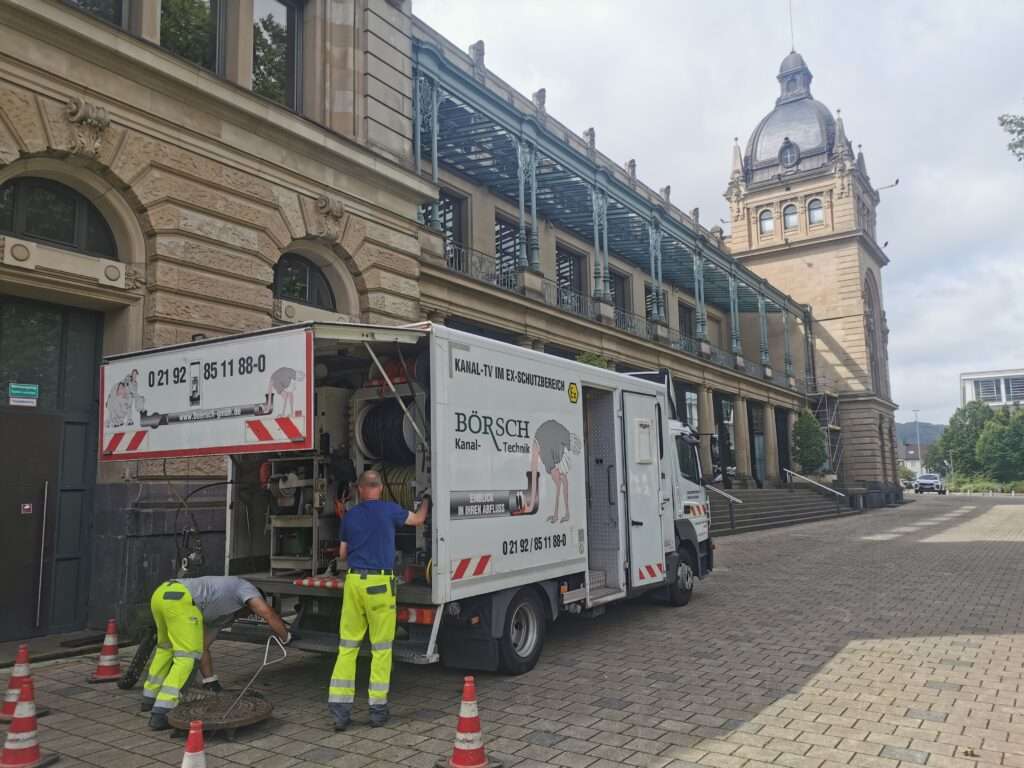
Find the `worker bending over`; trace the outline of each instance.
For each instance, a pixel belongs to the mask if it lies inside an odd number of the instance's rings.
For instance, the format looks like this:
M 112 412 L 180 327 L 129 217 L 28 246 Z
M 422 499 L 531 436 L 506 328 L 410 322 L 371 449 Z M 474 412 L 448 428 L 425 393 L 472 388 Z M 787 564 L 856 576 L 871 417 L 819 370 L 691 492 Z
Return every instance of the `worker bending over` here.
M 279 616 L 263 598 L 259 590 L 246 580 L 235 577 L 208 576 L 204 577 L 166 581 L 151 596 L 151 611 L 157 630 L 157 646 L 144 687 L 142 711 L 151 711 L 149 727 L 155 731 L 170 728 L 167 713 L 176 706 L 180 692 L 187 682 L 198 660 L 205 687 L 219 692 L 220 686 L 214 673 L 209 649 L 219 630 L 234 620 L 253 613 L 263 618 L 277 637 L 286 645 L 291 639 L 291 634 Z
M 404 525 L 419 526 L 425 522 L 430 499 L 429 493 L 424 493 L 416 513 L 408 512 L 397 504 L 381 500 L 382 482 L 378 472 L 366 471 L 358 479 L 359 503 L 347 510 L 342 520 L 340 534 L 340 559 L 347 559 L 349 568 L 344 583 L 339 649 L 329 688 L 329 710 L 335 720 L 335 730 L 344 730 L 350 723 L 355 691 L 356 666 L 359 649 L 368 628 L 372 657 L 369 684 L 370 725 L 375 727 L 384 725 L 390 717 L 387 704 L 392 662 L 392 647 L 396 626 L 396 586 L 393 572 L 396 530 Z

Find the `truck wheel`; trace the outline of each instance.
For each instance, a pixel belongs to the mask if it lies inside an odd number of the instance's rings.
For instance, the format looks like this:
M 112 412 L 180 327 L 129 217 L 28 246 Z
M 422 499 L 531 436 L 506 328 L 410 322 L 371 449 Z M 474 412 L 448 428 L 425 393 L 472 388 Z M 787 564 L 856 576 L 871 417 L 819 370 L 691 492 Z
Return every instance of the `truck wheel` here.
M 546 627 L 546 620 L 544 608 L 535 593 L 528 589 L 521 589 L 513 598 L 507 609 L 503 634 L 499 641 L 500 661 L 501 670 L 507 674 L 518 675 L 530 671 L 536 664 L 542 650 Z
M 667 585 L 669 603 L 674 606 L 684 606 L 688 604 L 692 595 L 696 577 L 696 573 L 692 558 L 688 550 L 679 550 L 679 561 L 674 576 Z

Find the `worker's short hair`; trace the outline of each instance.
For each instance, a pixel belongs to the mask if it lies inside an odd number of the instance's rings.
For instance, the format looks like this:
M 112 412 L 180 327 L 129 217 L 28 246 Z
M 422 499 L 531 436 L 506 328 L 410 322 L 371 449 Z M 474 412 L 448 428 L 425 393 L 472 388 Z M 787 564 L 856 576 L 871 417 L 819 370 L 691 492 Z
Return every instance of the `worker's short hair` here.
M 382 481 L 379 473 L 373 470 L 367 470 L 360 475 L 358 479 L 357 485 L 361 487 L 382 487 Z

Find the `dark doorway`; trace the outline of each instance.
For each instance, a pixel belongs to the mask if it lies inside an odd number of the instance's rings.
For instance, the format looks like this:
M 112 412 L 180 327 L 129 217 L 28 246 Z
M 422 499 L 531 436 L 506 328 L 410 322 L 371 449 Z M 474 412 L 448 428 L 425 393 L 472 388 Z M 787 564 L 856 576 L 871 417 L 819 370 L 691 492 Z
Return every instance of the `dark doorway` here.
M 779 477 L 782 482 L 789 482 L 785 470 L 792 470 L 790 450 L 789 419 L 789 412 L 785 409 L 776 407 L 775 412 L 776 432 L 778 444 L 779 470 Z
M 733 433 L 734 425 L 734 402 L 731 396 L 726 394 L 713 393 L 713 412 L 715 423 L 711 447 L 713 468 L 713 475 L 715 482 L 720 481 L 725 488 L 731 488 L 736 474 Z
M 0 449 L 0 572 L 9 578 L 4 583 L 20 585 L 18 589 L 4 590 L 0 599 L 0 615 L 11 618 L 0 625 L 0 641 L 81 628 L 85 622 L 88 599 L 88 537 L 92 521 L 92 499 L 96 473 L 97 387 L 102 334 L 102 316 L 93 312 L 4 296 L 0 300 L 0 434 L 5 436 Z M 38 398 L 10 398 L 10 384 L 37 385 Z

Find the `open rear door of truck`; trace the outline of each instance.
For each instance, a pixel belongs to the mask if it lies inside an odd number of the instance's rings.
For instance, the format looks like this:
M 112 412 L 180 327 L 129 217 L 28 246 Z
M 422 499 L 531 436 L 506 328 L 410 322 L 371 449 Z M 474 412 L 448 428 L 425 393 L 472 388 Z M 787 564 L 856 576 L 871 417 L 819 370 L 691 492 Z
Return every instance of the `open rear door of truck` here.
M 628 528 L 629 534 L 630 584 L 633 588 L 650 586 L 665 580 L 664 563 L 664 550 L 662 543 L 660 452 L 662 448 L 662 437 L 659 433 L 658 399 L 653 395 L 628 392 L 622 393 L 623 407 L 623 428 L 625 452 Z

